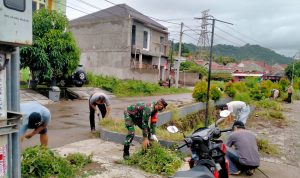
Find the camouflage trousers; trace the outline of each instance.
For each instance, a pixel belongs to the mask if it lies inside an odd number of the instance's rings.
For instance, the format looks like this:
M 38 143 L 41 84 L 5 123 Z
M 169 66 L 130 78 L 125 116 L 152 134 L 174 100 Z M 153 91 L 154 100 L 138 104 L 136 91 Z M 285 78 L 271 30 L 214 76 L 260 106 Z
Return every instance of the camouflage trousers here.
M 125 125 L 126 129 L 127 127 L 128 133 L 126 136 L 125 140 L 124 145 L 129 146 L 133 140 L 135 136 L 135 130 L 134 126 L 137 125 L 142 131 L 142 125 L 134 122 L 134 120 L 126 110 L 124 113 Z M 150 133 L 150 128 L 148 128 L 148 133 Z M 150 134 L 148 134 L 148 137 L 150 137 Z

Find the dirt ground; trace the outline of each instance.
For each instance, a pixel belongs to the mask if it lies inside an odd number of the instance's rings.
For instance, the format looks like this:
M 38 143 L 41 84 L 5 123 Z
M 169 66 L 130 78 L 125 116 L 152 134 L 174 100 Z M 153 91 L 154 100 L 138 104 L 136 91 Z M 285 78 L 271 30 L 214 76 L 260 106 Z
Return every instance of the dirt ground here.
M 262 119 L 258 117 L 251 117 L 248 124 L 249 124 L 251 130 L 255 132 L 259 138 L 267 140 L 271 143 L 275 145 L 279 148 L 280 154 L 274 157 L 269 157 L 264 154 L 264 159 L 273 162 L 278 162 L 294 166 L 300 167 L 300 120 L 298 116 L 300 115 L 300 101 L 295 101 L 291 104 L 285 103 L 281 103 L 283 110 L 282 112 L 285 118 L 285 122 L 272 120 L 268 121 Z

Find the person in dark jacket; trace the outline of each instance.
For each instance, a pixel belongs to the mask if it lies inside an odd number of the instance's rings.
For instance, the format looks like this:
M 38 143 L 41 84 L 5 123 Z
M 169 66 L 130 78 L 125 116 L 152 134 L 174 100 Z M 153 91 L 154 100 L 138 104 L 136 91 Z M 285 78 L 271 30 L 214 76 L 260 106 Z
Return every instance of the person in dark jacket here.
M 256 136 L 251 132 L 250 131 L 245 129 L 245 126 L 243 122 L 239 121 L 235 121 L 233 125 L 233 131 L 230 135 L 227 142 L 226 147 L 227 145 L 227 155 L 226 155 L 228 159 L 230 168 L 230 173 L 234 175 L 240 174 L 243 170 L 244 171 L 249 175 L 253 175 L 253 170 L 259 166 L 260 164 L 260 158 L 259 154 L 256 140 Z M 234 149 L 232 148 L 234 145 Z

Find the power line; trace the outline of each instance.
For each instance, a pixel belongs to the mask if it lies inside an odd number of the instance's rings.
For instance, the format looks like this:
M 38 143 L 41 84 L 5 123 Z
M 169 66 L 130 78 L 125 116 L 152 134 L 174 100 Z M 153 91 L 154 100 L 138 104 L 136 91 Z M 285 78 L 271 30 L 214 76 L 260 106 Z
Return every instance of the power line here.
M 237 33 L 238 33 L 243 36 L 253 41 L 254 42 L 258 43 L 259 44 L 264 44 L 254 39 L 247 35 L 242 33 L 230 26 L 227 25 L 225 26 L 236 32 Z
M 249 42 L 244 41 L 244 40 L 233 35 L 228 32 L 227 32 L 216 26 L 215 26 L 217 29 L 230 36 L 245 43 L 247 44 Z
M 230 43 L 234 44 L 238 46 L 241 46 L 237 43 L 232 41 L 227 39 L 228 38 L 222 37 L 222 36 L 215 33 L 216 36 Z

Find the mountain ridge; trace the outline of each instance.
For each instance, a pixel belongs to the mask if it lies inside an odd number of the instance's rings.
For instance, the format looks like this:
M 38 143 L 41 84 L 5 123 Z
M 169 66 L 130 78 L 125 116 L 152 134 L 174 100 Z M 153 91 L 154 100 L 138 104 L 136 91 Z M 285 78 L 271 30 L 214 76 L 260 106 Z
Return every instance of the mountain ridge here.
M 232 45 L 218 44 L 213 47 L 213 55 L 218 56 L 224 56 L 230 57 L 236 60 L 236 61 L 247 60 L 251 59 L 252 60 L 262 61 L 267 63 L 269 64 L 273 64 L 277 63 L 282 64 L 286 64 L 291 63 L 293 59 L 291 57 L 287 57 L 283 55 L 279 54 L 272 50 L 258 45 L 253 45 L 247 44 L 243 46 L 239 47 L 233 46 Z M 184 48 L 188 50 L 189 52 L 194 53 L 197 51 L 197 46 L 191 43 L 183 43 Z

